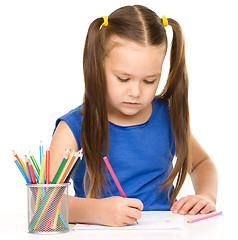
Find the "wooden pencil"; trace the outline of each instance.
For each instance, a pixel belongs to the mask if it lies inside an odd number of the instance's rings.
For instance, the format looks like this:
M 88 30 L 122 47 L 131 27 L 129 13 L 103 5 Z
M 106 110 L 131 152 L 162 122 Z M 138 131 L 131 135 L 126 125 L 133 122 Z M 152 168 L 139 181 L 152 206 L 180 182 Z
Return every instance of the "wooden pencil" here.
M 30 174 L 31 174 L 32 183 L 35 184 L 37 183 L 36 178 L 34 171 L 33 166 L 30 160 L 31 159 L 28 159 L 29 165 Z
M 70 171 L 75 163 L 77 159 L 78 154 L 79 153 L 75 152 L 72 157 L 72 158 L 67 161 L 68 164 L 67 165 L 64 169 L 62 173 L 62 174 L 58 180 L 58 183 L 64 183 L 65 180 L 70 172 Z
M 29 152 L 31 160 L 38 174 L 39 176 L 40 174 L 40 169 L 33 155 Z
M 42 184 L 43 182 L 44 175 L 45 171 L 45 164 L 46 160 L 44 154 L 43 156 L 41 166 L 40 174 L 39 179 L 39 184 Z
M 46 153 L 46 165 L 45 176 L 45 180 L 46 184 L 49 184 L 50 182 L 50 153 L 49 148 L 47 148 Z
M 31 174 L 29 166 L 29 162 L 27 157 L 25 154 L 25 161 L 28 175 L 31 185 L 33 183 Z
M 52 184 L 56 184 L 57 181 L 66 163 L 68 159 L 70 151 L 69 153 L 69 150 L 67 150 L 61 163 L 57 171 L 57 173 L 56 173 L 52 182 Z
M 14 158 L 16 158 L 21 166 L 24 172 L 26 173 L 27 177 L 29 177 L 28 174 L 26 166 L 22 160 L 20 157 L 19 159 L 19 157 L 14 150 L 12 150 Z

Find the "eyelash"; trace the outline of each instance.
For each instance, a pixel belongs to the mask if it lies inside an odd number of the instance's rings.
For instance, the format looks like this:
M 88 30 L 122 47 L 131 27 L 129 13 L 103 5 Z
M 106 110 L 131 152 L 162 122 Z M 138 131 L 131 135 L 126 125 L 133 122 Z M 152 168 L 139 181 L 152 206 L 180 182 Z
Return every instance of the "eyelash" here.
M 151 81 L 144 80 L 145 83 L 148 84 L 154 84 L 155 80 Z
M 129 78 L 125 79 L 118 77 L 119 80 L 124 83 L 125 82 L 126 82 L 131 79 Z M 144 80 L 143 79 L 144 83 L 148 84 L 152 84 L 156 81 L 154 80 L 152 81 Z
M 118 77 L 118 79 L 122 82 L 126 82 L 131 79 L 129 78 L 125 79 Z

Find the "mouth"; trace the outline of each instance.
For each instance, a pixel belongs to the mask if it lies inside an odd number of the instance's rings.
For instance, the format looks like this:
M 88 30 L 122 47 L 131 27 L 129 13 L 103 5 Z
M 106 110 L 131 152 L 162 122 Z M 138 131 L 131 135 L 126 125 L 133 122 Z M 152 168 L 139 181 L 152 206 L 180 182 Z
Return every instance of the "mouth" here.
M 130 106 L 139 106 L 140 104 L 141 103 L 131 102 L 124 102 L 125 105 Z

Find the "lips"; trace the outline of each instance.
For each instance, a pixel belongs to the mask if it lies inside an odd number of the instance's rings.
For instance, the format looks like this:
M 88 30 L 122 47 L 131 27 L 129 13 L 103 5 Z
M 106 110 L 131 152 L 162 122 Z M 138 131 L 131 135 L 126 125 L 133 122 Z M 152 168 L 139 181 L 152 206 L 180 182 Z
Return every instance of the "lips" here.
M 131 106 L 139 106 L 141 104 L 134 102 L 124 102 L 124 104 Z

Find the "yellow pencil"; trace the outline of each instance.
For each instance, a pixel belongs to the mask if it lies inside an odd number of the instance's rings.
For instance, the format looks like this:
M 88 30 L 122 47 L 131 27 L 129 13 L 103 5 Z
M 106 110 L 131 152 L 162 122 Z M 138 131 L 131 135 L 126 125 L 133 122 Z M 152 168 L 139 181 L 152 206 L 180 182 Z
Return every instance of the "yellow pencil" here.
M 43 182 L 44 175 L 45 169 L 45 164 L 46 162 L 45 155 L 44 155 L 42 160 L 40 173 L 39 180 L 39 184 L 42 184 Z
M 59 203 L 58 203 L 54 217 L 53 226 L 52 228 L 55 229 L 57 228 L 58 217 L 59 215 L 61 202 L 61 199 Z

